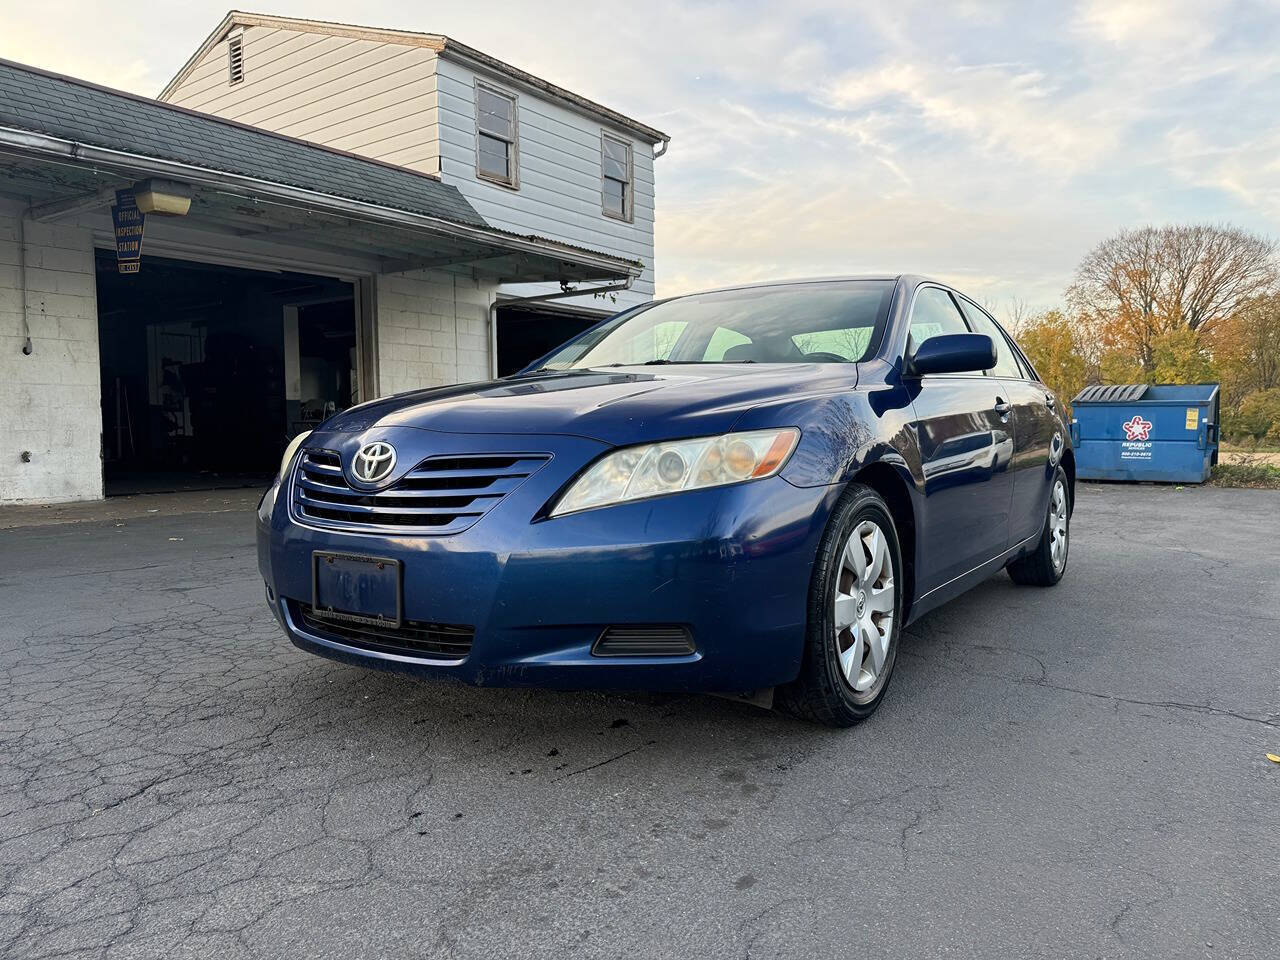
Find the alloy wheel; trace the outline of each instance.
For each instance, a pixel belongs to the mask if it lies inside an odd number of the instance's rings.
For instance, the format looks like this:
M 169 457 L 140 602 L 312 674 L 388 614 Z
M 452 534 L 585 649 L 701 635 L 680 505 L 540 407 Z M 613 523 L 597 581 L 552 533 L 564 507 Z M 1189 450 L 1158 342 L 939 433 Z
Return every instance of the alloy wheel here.
M 860 521 L 852 532 L 841 554 L 839 575 L 833 602 L 833 621 L 841 671 L 847 682 L 859 696 L 874 693 L 887 675 L 886 663 L 888 659 L 896 604 L 894 573 L 888 538 L 876 521 L 868 519 Z

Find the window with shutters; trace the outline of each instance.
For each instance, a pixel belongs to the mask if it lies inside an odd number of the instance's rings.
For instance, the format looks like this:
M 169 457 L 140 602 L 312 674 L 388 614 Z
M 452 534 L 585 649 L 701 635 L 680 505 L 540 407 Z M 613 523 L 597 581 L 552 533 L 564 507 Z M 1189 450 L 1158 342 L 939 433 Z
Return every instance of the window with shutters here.
M 228 37 L 228 56 L 229 84 L 234 85 L 243 81 L 244 71 L 243 35 L 239 33 L 234 33 Z
M 517 99 L 515 95 L 477 82 L 476 87 L 477 156 L 476 161 L 477 177 L 514 188 L 519 186 Z
M 633 176 L 632 149 L 630 143 L 602 133 L 602 208 L 605 215 L 630 222 L 633 218 Z

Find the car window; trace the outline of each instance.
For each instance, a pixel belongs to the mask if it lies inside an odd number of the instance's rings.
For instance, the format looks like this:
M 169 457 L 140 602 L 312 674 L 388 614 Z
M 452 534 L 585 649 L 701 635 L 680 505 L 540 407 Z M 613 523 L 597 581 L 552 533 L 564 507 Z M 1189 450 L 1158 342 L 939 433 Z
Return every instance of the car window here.
M 668 321 L 638 329 L 630 338 L 624 338 L 615 345 L 620 363 L 642 363 L 652 359 L 663 360 L 668 359 L 685 330 L 687 323 L 682 321 Z
M 818 353 L 835 355 L 847 360 L 855 360 L 862 356 L 866 350 L 871 333 L 871 327 L 851 327 L 821 331 L 793 336 L 792 341 L 800 352 L 804 354 Z
M 974 332 L 984 334 L 991 338 L 996 352 L 997 364 L 986 373 L 1002 378 L 1021 379 L 1025 376 L 1003 332 L 987 314 L 975 305 L 961 297 L 959 302 Z
M 807 354 L 820 353 L 856 362 L 869 358 L 883 335 L 896 285 L 893 280 L 841 280 L 745 287 L 679 297 L 619 315 L 567 344 L 539 363 L 548 370 L 651 363 L 811 363 Z
M 1031 366 L 1029 362 L 1019 349 L 1014 345 L 1011 350 L 1022 372 L 1023 378 L 1029 380 L 1039 382 L 1039 377 Z M 1005 333 L 1006 340 L 1012 345 L 1014 344 L 1013 338 L 1007 333 Z
M 926 287 L 918 292 L 915 299 L 909 328 L 908 353 L 912 353 L 923 343 L 932 337 L 947 334 L 961 334 L 970 332 L 949 294 L 944 290 L 934 287 Z
M 704 356 L 704 360 L 710 362 L 718 362 L 724 360 L 726 353 L 730 348 L 751 343 L 750 338 L 740 332 L 724 327 L 717 327 L 713 333 L 708 343 Z

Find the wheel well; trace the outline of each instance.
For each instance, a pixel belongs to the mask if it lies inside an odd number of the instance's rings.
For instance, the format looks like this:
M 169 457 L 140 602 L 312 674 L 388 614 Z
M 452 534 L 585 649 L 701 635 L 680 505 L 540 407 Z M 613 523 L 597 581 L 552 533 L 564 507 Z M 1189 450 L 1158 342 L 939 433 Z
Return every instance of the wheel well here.
M 874 489 L 886 503 L 892 515 L 901 550 L 906 583 L 903 595 L 903 617 L 905 622 L 914 600 L 916 544 L 916 527 L 911 497 L 907 483 L 893 467 L 886 463 L 881 462 L 866 466 L 855 475 L 853 482 L 861 483 Z
M 1073 513 L 1074 509 L 1076 477 L 1076 468 L 1073 451 L 1069 449 L 1064 452 L 1061 463 L 1068 480 L 1069 510 Z

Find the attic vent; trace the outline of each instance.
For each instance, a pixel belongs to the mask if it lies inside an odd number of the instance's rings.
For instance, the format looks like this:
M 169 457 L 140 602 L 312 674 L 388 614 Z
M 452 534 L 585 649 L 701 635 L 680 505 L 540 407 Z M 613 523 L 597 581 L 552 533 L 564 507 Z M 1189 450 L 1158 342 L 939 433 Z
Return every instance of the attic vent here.
M 241 82 L 244 76 L 244 65 L 242 35 L 237 33 L 230 36 L 228 40 L 228 52 L 229 81 L 232 86 Z

